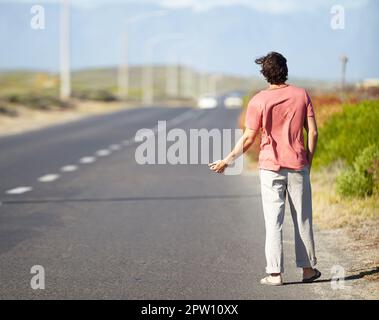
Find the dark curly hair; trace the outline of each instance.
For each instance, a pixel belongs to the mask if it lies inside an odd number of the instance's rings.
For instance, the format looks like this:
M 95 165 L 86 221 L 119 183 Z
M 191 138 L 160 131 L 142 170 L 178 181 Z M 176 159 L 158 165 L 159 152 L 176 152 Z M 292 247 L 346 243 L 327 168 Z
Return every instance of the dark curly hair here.
M 267 81 L 271 84 L 283 84 L 287 80 L 288 76 L 287 60 L 284 56 L 279 53 L 275 52 L 271 52 L 264 56 L 259 58 L 254 61 L 261 66 L 261 72 Z

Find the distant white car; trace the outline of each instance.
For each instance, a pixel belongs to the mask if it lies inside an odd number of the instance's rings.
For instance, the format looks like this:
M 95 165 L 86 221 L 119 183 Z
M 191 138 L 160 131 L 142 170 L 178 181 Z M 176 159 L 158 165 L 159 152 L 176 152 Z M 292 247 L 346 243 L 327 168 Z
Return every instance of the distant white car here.
M 244 103 L 242 98 L 238 96 L 229 96 L 224 99 L 224 106 L 227 108 L 242 108 L 243 104 Z
M 216 108 L 218 104 L 217 98 L 211 95 L 204 95 L 199 98 L 197 103 L 199 108 L 203 109 Z

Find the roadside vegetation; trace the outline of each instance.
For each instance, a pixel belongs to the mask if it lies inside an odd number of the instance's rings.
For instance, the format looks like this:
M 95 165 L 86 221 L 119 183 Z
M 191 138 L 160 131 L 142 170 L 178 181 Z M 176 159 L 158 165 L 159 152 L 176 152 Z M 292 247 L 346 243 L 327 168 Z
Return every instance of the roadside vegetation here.
M 314 171 L 312 176 L 314 188 L 313 192 L 314 198 L 315 217 L 321 226 L 332 228 L 348 226 L 355 227 L 379 219 L 379 195 L 378 191 L 379 181 L 379 100 L 375 100 L 341 105 L 342 111 L 333 114 L 320 126 L 319 135 L 319 142 L 314 161 Z
M 127 105 L 116 100 L 116 84 L 109 81 L 115 77 L 112 73 L 106 70 L 97 70 L 91 73 L 87 72 L 72 73 L 72 94 L 73 98 L 68 101 L 61 101 L 59 98 L 59 92 L 58 88 L 59 82 L 58 76 L 55 74 L 27 71 L 0 72 L 0 135 L 5 135 L 18 133 L 80 118 L 85 116 L 99 114 L 119 110 Z

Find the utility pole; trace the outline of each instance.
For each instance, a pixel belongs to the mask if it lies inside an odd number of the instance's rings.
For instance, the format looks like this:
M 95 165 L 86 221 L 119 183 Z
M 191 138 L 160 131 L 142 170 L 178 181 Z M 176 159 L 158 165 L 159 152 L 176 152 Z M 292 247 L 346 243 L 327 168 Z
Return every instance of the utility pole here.
M 217 74 L 211 74 L 209 78 L 209 82 L 208 86 L 209 90 L 212 95 L 216 96 L 218 91 L 217 90 L 217 85 L 219 81 L 221 78 L 221 76 Z
M 181 61 L 180 57 L 182 57 L 182 53 L 183 49 L 188 46 L 194 42 L 192 39 L 191 41 L 181 42 L 172 46 L 171 51 L 172 53 L 170 61 L 173 61 L 174 65 L 172 66 L 168 65 L 166 72 L 166 96 L 171 97 L 180 97 L 182 91 L 179 84 L 183 82 L 179 80 L 183 73 L 183 66 L 181 66 Z M 183 37 L 182 39 L 178 39 L 181 41 L 186 38 Z
M 118 94 L 120 99 L 125 101 L 129 94 L 129 77 L 128 56 L 128 32 L 126 31 L 122 34 L 121 45 L 121 62 L 119 66 L 118 73 Z
M 341 70 L 341 97 L 343 101 L 345 97 L 346 75 L 346 66 L 348 61 L 348 57 L 344 55 L 340 58 L 342 67 Z
M 193 72 L 191 68 L 183 63 L 182 66 L 180 75 L 181 79 L 181 91 L 183 94 L 184 98 L 193 98 Z
M 167 15 L 167 11 L 163 10 L 158 10 L 151 12 L 145 13 L 131 17 L 126 19 L 123 32 L 121 38 L 121 58 L 120 63 L 118 69 L 118 95 L 121 100 L 125 100 L 129 95 L 129 86 L 130 82 L 129 67 L 129 41 L 130 33 L 132 26 L 139 22 L 152 18 L 161 17 Z
M 209 83 L 208 79 L 209 75 L 206 73 L 200 73 L 199 86 L 199 95 L 203 95 L 207 93 L 208 93 L 209 87 Z
M 166 41 L 171 41 L 180 38 L 181 34 L 175 33 L 169 33 L 165 34 L 161 34 L 153 37 L 148 40 L 145 45 L 144 49 L 145 65 L 142 71 L 142 83 L 143 95 L 142 100 L 145 105 L 152 105 L 154 101 L 154 75 L 153 64 L 152 60 L 153 52 L 156 46 Z
M 174 55 L 172 55 L 172 57 L 171 61 L 173 61 L 172 65 L 169 64 L 166 69 L 166 96 L 169 97 L 173 98 L 177 98 L 179 94 L 179 74 L 178 70 L 179 68 L 178 57 L 176 53 L 174 51 Z
M 60 101 L 66 101 L 70 98 L 71 94 L 70 63 L 70 15 L 69 0 L 61 0 L 60 17 Z

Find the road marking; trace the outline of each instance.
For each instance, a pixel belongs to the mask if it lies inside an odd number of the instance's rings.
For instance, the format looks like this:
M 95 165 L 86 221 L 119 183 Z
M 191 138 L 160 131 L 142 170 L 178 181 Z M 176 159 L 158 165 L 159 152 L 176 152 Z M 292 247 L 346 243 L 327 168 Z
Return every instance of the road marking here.
M 61 171 L 66 172 L 72 172 L 77 170 L 78 168 L 78 166 L 74 165 L 65 165 L 67 166 L 63 166 L 61 169 Z
M 167 120 L 166 124 L 169 126 L 176 125 L 194 116 L 193 111 L 194 110 L 190 110 L 172 119 Z
M 114 151 L 117 151 L 121 149 L 121 146 L 117 144 L 113 144 L 112 146 L 111 144 L 109 148 Z
M 158 133 L 163 132 L 169 128 L 173 128 L 172 127 L 192 118 L 193 119 L 198 117 L 200 113 L 194 113 L 192 109 L 178 116 L 168 120 L 166 120 L 166 127 L 159 130 L 158 129 L 158 125 L 155 125 L 155 126 L 148 129 L 149 130 L 154 134 L 152 135 L 160 134 Z M 135 135 L 133 143 L 134 141 L 139 138 L 139 135 Z M 149 134 L 140 134 L 144 137 Z
M 79 162 L 85 164 L 87 164 L 92 163 L 96 161 L 96 158 L 94 157 L 84 157 L 80 159 Z
M 12 189 L 6 191 L 7 194 L 20 194 L 28 192 L 32 190 L 32 187 L 22 186 L 23 187 L 19 187 Z
M 186 120 L 192 116 L 192 110 L 188 111 L 175 118 L 171 119 L 166 122 L 169 126 L 175 125 Z M 109 150 L 105 149 L 98 150 L 95 155 L 102 156 L 107 156 L 111 154 L 110 150 L 114 151 L 120 150 L 121 148 L 120 144 L 113 144 L 109 146 Z M 12 189 L 6 191 L 7 194 L 21 194 L 32 191 L 34 188 L 27 186 L 23 186 Z M 51 182 L 57 180 L 60 176 L 57 174 L 48 174 L 38 178 L 38 181 L 43 182 Z M 88 164 L 92 163 L 96 161 L 96 157 L 86 156 L 88 157 L 83 157 L 78 161 L 83 164 Z M 61 168 L 61 172 L 69 172 L 76 171 L 79 167 L 75 165 L 66 165 Z M 135 143 L 134 139 L 128 139 L 121 142 L 122 145 L 127 146 L 133 145 Z M 157 126 L 150 129 L 154 132 L 158 134 L 158 130 Z
M 125 146 L 129 146 L 134 142 L 131 140 L 125 140 L 121 143 Z
M 38 177 L 38 181 L 43 182 L 51 182 L 57 180 L 60 176 L 57 174 L 48 174 L 43 176 L 39 178 Z
M 106 149 L 101 149 L 103 150 L 98 150 L 96 153 L 96 155 L 102 157 L 110 155 L 111 152 L 110 151 Z

